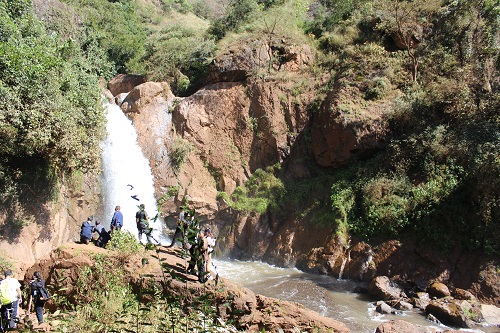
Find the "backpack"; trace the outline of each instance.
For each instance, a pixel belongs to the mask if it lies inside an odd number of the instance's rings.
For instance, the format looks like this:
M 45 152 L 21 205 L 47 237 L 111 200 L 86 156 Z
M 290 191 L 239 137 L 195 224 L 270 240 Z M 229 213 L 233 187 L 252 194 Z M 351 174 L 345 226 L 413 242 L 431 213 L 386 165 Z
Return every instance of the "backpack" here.
M 9 297 L 8 292 L 8 283 L 4 282 L 2 283 L 0 283 L 0 303 L 3 305 L 9 304 L 12 302 Z
M 50 294 L 46 288 L 44 287 L 40 287 L 39 290 L 40 299 L 42 299 L 46 301 L 50 299 Z

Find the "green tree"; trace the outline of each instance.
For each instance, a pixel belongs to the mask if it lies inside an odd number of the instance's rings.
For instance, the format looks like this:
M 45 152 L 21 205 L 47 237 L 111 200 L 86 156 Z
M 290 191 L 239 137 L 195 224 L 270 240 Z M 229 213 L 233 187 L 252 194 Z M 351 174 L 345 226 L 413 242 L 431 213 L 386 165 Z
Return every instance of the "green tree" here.
M 406 52 L 411 61 L 411 74 L 412 82 L 416 81 L 418 73 L 418 57 L 416 50 L 419 44 L 422 43 L 432 24 L 431 17 L 440 7 L 442 1 L 434 0 L 416 0 L 412 1 L 406 0 L 378 0 L 374 2 L 380 22 L 377 24 L 377 28 L 385 32 L 394 39 L 399 48 L 403 48 Z
M 256 0 L 232 0 L 229 4 L 228 10 L 224 16 L 220 18 L 215 20 L 212 24 L 208 32 L 212 35 L 218 40 L 223 38 L 227 32 L 236 30 L 239 25 L 249 20 L 252 16 L 254 14 L 258 12 L 259 8 L 258 4 Z

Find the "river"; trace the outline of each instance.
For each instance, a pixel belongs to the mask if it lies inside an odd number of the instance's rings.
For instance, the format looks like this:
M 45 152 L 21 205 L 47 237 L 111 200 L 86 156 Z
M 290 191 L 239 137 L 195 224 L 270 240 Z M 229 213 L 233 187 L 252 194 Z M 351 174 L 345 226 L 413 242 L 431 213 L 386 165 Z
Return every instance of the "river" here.
M 227 278 L 236 284 L 247 288 L 258 294 L 283 300 L 294 301 L 325 316 L 345 323 L 353 333 L 373 333 L 378 325 L 385 321 L 400 319 L 416 324 L 428 327 L 434 327 L 440 330 L 451 329 L 445 326 L 439 326 L 426 320 L 422 314 L 416 311 L 407 311 L 400 315 L 381 315 L 375 311 L 375 307 L 366 296 L 351 292 L 359 283 L 348 280 L 339 280 L 329 276 L 308 274 L 292 268 L 280 268 L 260 262 L 248 262 L 224 259 L 213 259 L 214 263 L 220 276 Z M 478 329 L 461 329 L 465 332 L 498 332 L 498 328 L 489 327 Z

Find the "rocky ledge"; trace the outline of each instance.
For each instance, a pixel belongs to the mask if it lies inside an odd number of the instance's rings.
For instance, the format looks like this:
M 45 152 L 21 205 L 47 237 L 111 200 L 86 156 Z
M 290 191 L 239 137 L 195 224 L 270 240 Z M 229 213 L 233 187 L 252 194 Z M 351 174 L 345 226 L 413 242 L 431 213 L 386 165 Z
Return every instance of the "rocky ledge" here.
M 307 309 L 298 303 L 285 301 L 256 294 L 249 289 L 236 286 L 227 279 L 219 278 L 217 282 L 210 280 L 203 284 L 198 282 L 196 276 L 185 273 L 181 268 L 186 266 L 185 259 L 180 258 L 173 249 L 159 246 L 156 250 L 152 250 L 129 260 L 125 265 L 126 275 L 133 289 L 138 290 L 143 278 L 153 279 L 159 285 L 163 286 L 165 293 L 182 296 L 188 301 L 202 295 L 212 293 L 218 317 L 225 321 L 231 321 L 236 328 L 249 332 L 258 332 L 262 330 L 269 332 L 323 332 L 346 333 L 351 332 L 345 324 L 322 316 L 315 312 Z M 117 266 L 120 259 L 117 253 L 93 246 L 73 243 L 69 243 L 60 247 L 41 260 L 26 272 L 25 281 L 29 280 L 34 271 L 41 271 L 46 278 L 47 285 L 51 286 L 57 283 L 60 292 L 64 291 L 70 300 L 76 295 L 76 283 L 80 269 L 85 266 L 91 266 L 94 262 L 92 258 L 96 253 L 109 256 L 109 260 L 117 260 Z M 166 272 L 176 270 L 175 279 Z M 45 307 L 53 311 L 50 307 L 50 301 Z M 147 297 L 142 302 L 147 303 Z M 48 330 L 46 325 L 43 329 Z

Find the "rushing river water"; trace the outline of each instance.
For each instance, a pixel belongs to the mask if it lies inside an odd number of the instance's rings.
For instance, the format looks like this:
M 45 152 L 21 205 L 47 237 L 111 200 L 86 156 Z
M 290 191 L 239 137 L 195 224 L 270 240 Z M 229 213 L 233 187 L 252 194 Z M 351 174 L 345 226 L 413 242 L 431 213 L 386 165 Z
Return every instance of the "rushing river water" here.
M 380 322 L 399 319 L 423 326 L 432 326 L 441 330 L 448 329 L 444 326 L 438 326 L 426 320 L 424 316 L 416 311 L 408 311 L 400 315 L 381 315 L 375 311 L 375 307 L 366 297 L 352 292 L 358 283 L 347 280 L 338 280 L 329 276 L 308 274 L 295 269 L 280 268 L 259 262 L 245 262 L 234 260 L 219 260 L 215 259 L 214 263 L 220 276 L 227 278 L 238 285 L 243 286 L 258 294 L 284 300 L 295 301 L 323 315 L 345 323 L 350 329 L 352 333 L 373 333 Z M 473 330 L 462 330 L 466 332 L 498 332 L 497 328 L 490 327 Z

